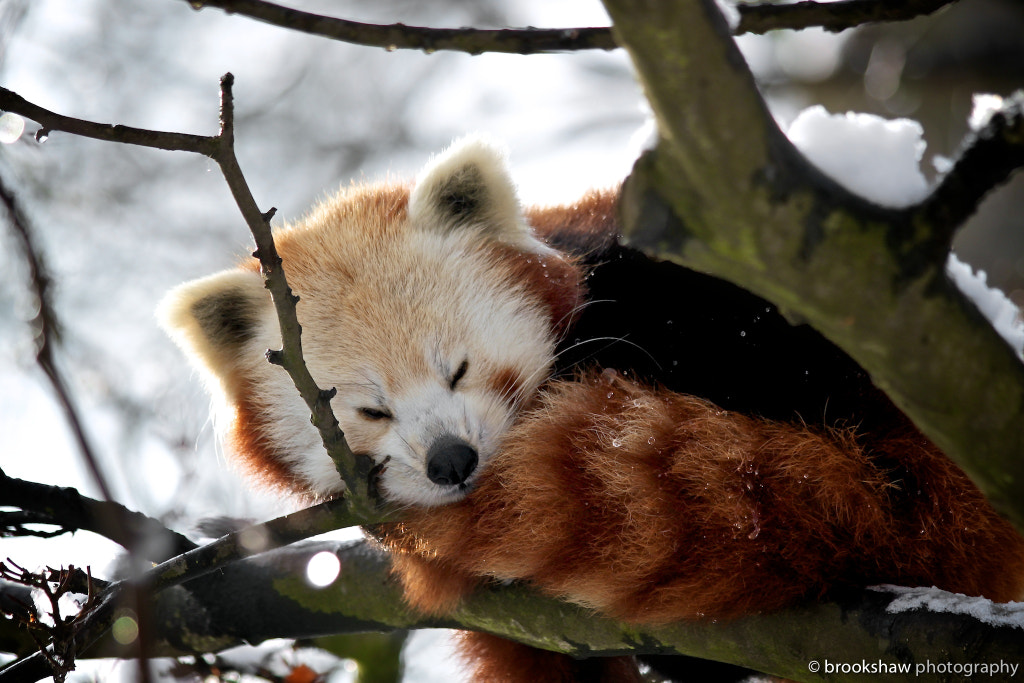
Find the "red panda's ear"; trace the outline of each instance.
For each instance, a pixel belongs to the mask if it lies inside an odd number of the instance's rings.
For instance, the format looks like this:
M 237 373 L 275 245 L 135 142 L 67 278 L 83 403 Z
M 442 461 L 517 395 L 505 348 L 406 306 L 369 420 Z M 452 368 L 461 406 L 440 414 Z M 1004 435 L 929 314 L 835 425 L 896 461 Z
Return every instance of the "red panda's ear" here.
M 447 232 L 460 229 L 477 231 L 489 238 L 529 251 L 536 251 L 539 245 L 523 217 L 518 198 L 506 164 L 505 154 L 495 145 L 479 138 L 471 137 L 460 140 L 431 160 L 419 175 L 409 199 L 409 220 L 415 228 Z
M 224 384 L 232 384 L 232 378 L 239 369 L 240 356 L 247 343 L 257 336 L 267 313 L 273 311 L 271 297 L 264 287 L 262 277 L 255 271 L 240 268 L 219 273 L 178 286 L 167 294 L 156 311 L 161 325 L 197 366 Z

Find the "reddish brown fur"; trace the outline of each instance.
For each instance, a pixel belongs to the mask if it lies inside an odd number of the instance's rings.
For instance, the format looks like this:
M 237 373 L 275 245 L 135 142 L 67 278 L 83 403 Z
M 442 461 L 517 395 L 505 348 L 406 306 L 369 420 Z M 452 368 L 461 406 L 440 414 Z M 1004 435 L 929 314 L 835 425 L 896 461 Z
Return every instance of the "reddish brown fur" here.
M 584 293 L 578 269 L 569 257 L 553 257 L 521 252 L 511 247 L 497 247 L 493 248 L 496 263 L 511 270 L 510 281 L 518 286 L 524 286 L 534 298 L 543 304 L 549 312 L 554 335 L 558 337 L 571 325 L 575 311 L 583 299 Z
M 227 442 L 240 465 L 252 477 L 265 486 L 283 491 L 302 492 L 304 485 L 285 464 L 266 435 L 267 414 L 253 400 L 258 394 L 254 383 L 247 380 L 240 380 L 235 390 L 234 417 L 227 433 Z
M 556 233 L 570 233 L 591 239 L 596 236 L 606 240 L 612 239 L 617 232 L 617 210 L 618 194 L 617 190 L 595 190 L 587 193 L 575 203 L 561 206 L 527 208 L 525 214 L 536 234 L 545 239 Z
M 521 394 L 522 392 L 522 384 L 520 374 L 518 370 L 512 367 L 505 367 L 496 372 L 491 379 L 489 385 L 491 390 L 495 393 L 506 398 L 510 402 L 518 402 L 524 398 Z
M 384 531 L 383 544 L 395 553 L 395 569 L 413 606 L 428 612 L 447 612 L 482 576 L 529 581 L 546 593 L 594 607 L 613 617 L 643 624 L 706 617 L 721 618 L 777 609 L 826 594 L 831 588 L 888 583 L 931 586 L 1002 601 L 1018 599 L 1024 589 L 1024 542 L 959 469 L 914 430 L 881 436 L 870 443 L 870 454 L 848 433 L 760 420 L 720 410 L 701 399 L 642 387 L 617 376 L 550 384 L 538 407 L 521 418 L 478 486 L 464 501 L 447 507 L 417 511 Z

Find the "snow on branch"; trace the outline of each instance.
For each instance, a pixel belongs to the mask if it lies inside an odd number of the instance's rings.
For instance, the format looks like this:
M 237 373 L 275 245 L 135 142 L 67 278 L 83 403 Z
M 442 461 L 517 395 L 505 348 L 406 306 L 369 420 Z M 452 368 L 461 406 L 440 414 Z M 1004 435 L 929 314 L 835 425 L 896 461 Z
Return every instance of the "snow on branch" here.
M 184 0 L 197 10 L 212 7 L 284 28 L 344 42 L 390 50 L 411 49 L 432 53 L 438 51 L 454 51 L 476 55 L 484 53 L 508 53 L 524 55 L 587 50 L 612 50 L 619 47 L 610 27 L 580 27 L 545 29 L 529 28 L 492 29 L 419 27 L 399 23 L 384 25 L 364 23 L 297 10 L 263 0 Z M 735 17 L 732 27 L 736 34 L 765 32 L 778 29 L 801 29 L 818 26 L 830 31 L 841 31 L 869 22 L 906 20 L 931 13 L 957 0 L 844 0 L 829 3 L 807 0 L 793 4 L 767 3 L 734 5 L 728 0 L 721 0 Z
M 941 240 L 947 250 L 957 229 L 974 213 L 984 197 L 993 189 L 1006 181 L 1013 172 L 1024 167 L 1024 89 L 999 102 L 997 107 L 971 118 L 974 126 L 963 141 L 954 164 L 942 177 L 938 185 L 918 210 L 921 219 L 935 231 L 936 239 Z

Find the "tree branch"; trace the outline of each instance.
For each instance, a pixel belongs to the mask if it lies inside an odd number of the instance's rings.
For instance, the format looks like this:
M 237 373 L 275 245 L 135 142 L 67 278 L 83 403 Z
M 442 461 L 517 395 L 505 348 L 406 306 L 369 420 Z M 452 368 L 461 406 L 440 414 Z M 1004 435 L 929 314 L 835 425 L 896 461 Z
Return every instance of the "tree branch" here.
M 831 32 L 839 32 L 865 23 L 903 21 L 930 14 L 957 1 L 953 0 L 842 0 L 835 2 L 819 2 L 805 0 L 789 4 L 774 2 L 766 2 L 755 4 L 741 4 L 737 6 L 741 19 L 735 31 L 736 36 L 746 33 L 762 34 L 775 29 L 790 29 L 799 30 L 812 27 L 819 27 Z
M 20 95 L 0 86 L 0 110 L 16 113 L 34 121 L 43 127 L 36 134 L 37 139 L 47 137 L 51 131 L 60 131 L 88 138 L 112 142 L 117 142 L 170 151 L 185 151 L 202 154 L 212 158 L 217 141 L 215 137 L 147 130 L 114 124 L 101 124 L 58 114 L 25 100 Z
M 930 224 L 944 202 L 936 200 L 930 213 L 881 209 L 843 189 L 808 164 L 783 135 L 768 112 L 720 14 L 711 0 L 683 4 L 666 0 L 605 0 L 621 42 L 627 45 L 657 119 L 662 141 L 639 161 L 624 189 L 625 231 L 634 246 L 741 285 L 815 327 L 855 359 L 910 418 L 967 472 L 996 508 L 1023 530 L 1024 520 L 1024 365 L 944 274 L 948 226 Z M 999 166 L 1003 173 L 1019 162 L 1017 153 Z M 980 197 L 984 188 L 974 186 L 959 195 Z M 963 203 L 946 220 L 967 213 Z M 948 205 L 955 204 L 950 179 Z
M 956 231 L 975 211 L 985 196 L 994 188 L 1005 182 L 1014 171 L 1024 167 L 1024 90 L 1004 100 L 1002 106 L 980 130 L 969 133 L 962 143 L 954 166 L 943 177 L 930 196 L 915 209 L 916 218 L 934 231 L 936 242 L 945 254 L 949 249 Z
M 112 626 L 118 607 L 123 605 L 127 597 L 155 596 L 162 592 L 216 572 L 241 559 L 300 541 L 336 529 L 363 523 L 363 519 L 353 514 L 346 499 L 330 501 L 228 534 L 207 545 L 196 547 L 180 555 L 168 559 L 136 577 L 110 585 L 100 596 L 94 609 L 83 613 L 74 625 L 73 637 L 69 642 L 53 643 L 47 650 L 56 649 L 77 656 L 91 649 Z M 39 652 L 11 665 L 10 681 L 35 680 L 48 674 L 47 653 Z M 0 672 L 0 681 L 7 683 L 7 668 Z M 153 656 L 152 643 L 147 643 L 147 656 Z M 121 657 L 131 654 L 121 651 Z M 181 614 L 174 614 L 180 622 Z
M 354 44 L 389 49 L 418 49 L 429 53 L 442 50 L 458 51 L 475 55 L 487 52 L 530 54 L 595 49 L 608 50 L 617 48 L 607 27 L 590 28 L 477 30 L 469 28 L 447 29 L 416 27 L 402 24 L 376 25 L 323 16 L 288 8 L 260 0 L 187 0 L 192 7 L 198 10 L 208 7 L 220 8 L 229 14 L 238 14 L 280 27 Z
M 62 372 L 57 366 L 54 351 L 58 327 L 57 318 L 50 301 L 50 287 L 51 280 L 35 245 L 29 223 L 13 193 L 7 186 L 4 178 L 0 175 L 0 201 L 5 206 L 13 232 L 21 248 L 28 270 L 30 287 L 38 305 L 38 312 L 30 322 L 34 338 L 36 363 L 43 371 L 64 414 L 80 453 L 94 482 L 105 500 L 112 501 L 112 494 L 100 466 Z
M 82 529 L 103 536 L 129 549 L 134 549 L 150 561 L 161 562 L 196 548 L 196 544 L 184 536 L 168 529 L 157 520 L 131 510 L 116 502 L 98 501 L 82 495 L 74 488 L 57 487 L 9 477 L 0 468 L 0 506 L 10 506 L 26 512 L 36 513 L 36 517 L 25 523 L 57 525 L 63 529 L 60 533 Z
M 722 622 L 688 622 L 656 627 L 630 626 L 594 615 L 591 611 L 539 595 L 523 586 L 490 584 L 478 590 L 450 618 L 425 618 L 406 609 L 398 585 L 390 579 L 388 556 L 365 543 L 320 542 L 287 547 L 231 565 L 158 595 L 153 610 L 158 616 L 156 654 L 166 656 L 206 653 L 243 643 L 256 643 L 273 638 L 306 638 L 346 632 L 442 627 L 478 630 L 578 656 L 677 653 L 723 661 L 794 680 L 818 681 L 826 671 L 813 672 L 809 663 L 881 663 L 911 672 L 928 662 L 973 663 L 1011 661 L 1019 650 L 1020 630 L 1012 624 L 1020 608 L 996 606 L 981 600 L 946 613 L 898 606 L 926 600 L 908 601 L 905 589 L 858 590 L 833 601 Z M 342 572 L 329 588 L 314 588 L 303 577 L 311 556 L 326 551 L 339 557 Z M 88 656 L 125 656 L 125 650 L 108 639 L 99 644 Z M 0 673 L 0 683 L 33 680 L 4 673 Z M 968 613 L 987 610 L 993 615 L 989 623 Z M 936 596 L 955 602 L 950 593 Z
M 235 200 L 254 238 L 257 248 L 253 255 L 259 260 L 267 288 L 271 293 L 281 328 L 282 349 L 268 351 L 267 360 L 286 369 L 312 414 L 312 421 L 318 430 L 323 444 L 348 490 L 347 500 L 360 520 L 354 523 L 371 523 L 383 519 L 386 514 L 380 505 L 371 480 L 372 464 L 368 457 L 354 455 L 348 446 L 330 404 L 336 389 L 321 390 L 309 372 L 302 354 L 301 333 L 295 306 L 298 300 L 287 283 L 282 262 L 277 252 L 269 222 L 276 209 L 272 209 L 265 214 L 260 212 L 241 171 L 234 153 L 232 74 L 227 74 L 221 80 L 221 129 L 213 158 L 219 165 Z
M 286 7 L 262 0 L 184 0 L 197 10 L 212 7 L 287 29 L 354 44 L 391 50 L 412 49 L 426 52 L 453 51 L 476 55 L 484 53 L 510 53 L 524 55 L 599 49 L 607 51 L 619 47 L 608 27 L 582 27 L 555 29 L 532 28 L 487 30 L 468 28 L 434 28 L 410 26 L 404 24 L 376 25 L 320 15 Z M 764 3 L 758 4 L 739 4 L 735 7 L 741 18 L 735 34 L 762 33 L 778 29 L 801 29 L 818 26 L 837 32 L 869 22 L 906 20 L 931 13 L 957 0 L 845 0 L 829 3 L 806 0 L 793 4 Z
M 334 391 L 321 391 L 309 373 L 301 354 L 301 331 L 295 311 L 296 298 L 291 294 L 269 225 L 273 210 L 264 215 L 259 211 L 238 164 L 234 151 L 232 76 L 228 73 L 221 81 L 221 129 L 217 136 L 209 137 L 152 131 L 96 123 L 59 115 L 32 104 L 7 89 L 0 88 L 0 109 L 32 118 L 43 126 L 42 134 L 54 129 L 99 139 L 163 149 L 202 153 L 217 162 L 255 240 L 264 278 L 276 308 L 282 332 L 283 349 L 268 353 L 268 358 L 286 369 L 312 413 L 312 417 L 327 451 L 347 486 L 345 498 L 315 507 L 280 524 L 277 520 L 260 526 L 268 532 L 265 540 L 269 545 L 255 548 L 245 530 L 167 561 L 143 575 L 138 582 L 117 585 L 106 591 L 98 606 L 80 619 L 76 627 L 74 643 L 51 644 L 80 653 L 110 628 L 115 610 L 126 594 L 135 596 L 141 610 L 143 592 L 157 592 L 264 549 L 341 527 L 387 520 L 388 512 L 380 508 L 372 486 L 370 467 L 365 458 L 357 459 L 349 449 L 329 403 Z M 17 663 L 18 670 L 39 673 L 46 665 L 47 652 L 40 652 Z

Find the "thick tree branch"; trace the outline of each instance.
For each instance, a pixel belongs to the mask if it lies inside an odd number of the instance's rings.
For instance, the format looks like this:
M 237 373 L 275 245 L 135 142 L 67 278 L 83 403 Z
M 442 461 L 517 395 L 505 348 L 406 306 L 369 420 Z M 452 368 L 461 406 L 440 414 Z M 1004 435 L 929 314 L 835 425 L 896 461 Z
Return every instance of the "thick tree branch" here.
M 390 579 L 388 556 L 363 543 L 306 543 L 271 552 L 232 565 L 159 594 L 153 611 L 158 615 L 156 654 L 171 656 L 210 652 L 245 642 L 256 643 L 273 638 L 308 638 L 321 635 L 357 631 L 447 627 L 480 630 L 578 656 L 602 656 L 629 653 L 678 653 L 719 660 L 801 681 L 820 681 L 825 669 L 815 673 L 810 662 L 857 663 L 864 661 L 906 668 L 907 676 L 928 662 L 974 663 L 1008 661 L 1019 651 L 1020 630 L 1013 625 L 1014 607 L 1001 608 L 981 600 L 973 607 L 991 610 L 996 617 L 991 624 L 960 611 L 937 612 L 920 609 L 889 609 L 905 601 L 905 591 L 859 590 L 836 600 L 769 615 L 758 615 L 725 622 L 690 622 L 657 627 L 629 626 L 593 615 L 590 611 L 540 596 L 525 587 L 492 585 L 479 590 L 454 614 L 443 619 L 422 617 L 406 609 L 398 585 Z M 342 569 L 337 581 L 327 588 L 312 587 L 303 576 L 311 556 L 324 550 L 338 555 Z M 126 656 L 124 649 L 105 639 L 89 656 Z M 32 680 L 27 678 L 0 675 L 0 683 Z
M 946 253 L 935 245 L 946 243 L 946 227 L 929 225 L 920 212 L 883 210 L 847 192 L 809 165 L 785 138 L 766 109 L 749 72 L 713 2 L 605 0 L 620 39 L 628 47 L 657 119 L 662 139 L 656 150 L 642 158 L 624 187 L 627 237 L 638 247 L 736 283 L 778 304 L 781 309 L 813 325 L 858 361 L 906 414 L 970 475 L 997 509 L 1024 530 L 1024 375 L 1024 365 L 944 275 Z

